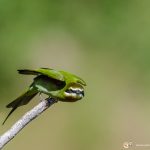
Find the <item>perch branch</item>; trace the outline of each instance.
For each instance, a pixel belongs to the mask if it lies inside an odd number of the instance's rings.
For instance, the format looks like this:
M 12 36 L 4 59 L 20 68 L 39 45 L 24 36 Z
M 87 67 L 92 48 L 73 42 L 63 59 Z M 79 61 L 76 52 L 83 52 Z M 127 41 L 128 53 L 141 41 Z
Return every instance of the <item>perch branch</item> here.
M 25 126 L 38 116 L 53 104 L 57 102 L 57 100 L 50 98 L 51 99 L 46 99 L 42 101 L 36 106 L 31 110 L 27 112 L 23 117 L 22 115 L 22 118 L 17 121 L 11 128 L 2 135 L 0 137 L 0 150 L 10 141 L 22 130 Z

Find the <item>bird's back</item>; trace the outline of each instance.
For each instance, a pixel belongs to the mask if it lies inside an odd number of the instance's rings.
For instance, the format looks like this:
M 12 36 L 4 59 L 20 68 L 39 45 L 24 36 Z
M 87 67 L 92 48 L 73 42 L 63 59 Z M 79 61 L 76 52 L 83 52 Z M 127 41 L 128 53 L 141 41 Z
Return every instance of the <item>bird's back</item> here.
M 44 75 L 40 75 L 36 77 L 35 76 L 33 84 L 31 86 L 40 88 L 42 89 L 40 90 L 45 89 L 48 91 L 54 91 L 62 89 L 65 85 L 66 85 L 64 81 L 59 81 L 52 78 L 50 78 Z

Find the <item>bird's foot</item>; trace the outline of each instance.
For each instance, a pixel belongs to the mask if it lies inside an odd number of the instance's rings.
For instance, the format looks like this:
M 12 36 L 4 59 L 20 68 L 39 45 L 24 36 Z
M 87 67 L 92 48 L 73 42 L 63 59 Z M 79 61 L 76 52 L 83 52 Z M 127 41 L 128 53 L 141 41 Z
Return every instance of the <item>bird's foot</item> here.
M 49 97 L 46 99 L 49 105 L 54 104 L 52 103 L 57 103 L 59 101 L 57 99 L 50 97 Z

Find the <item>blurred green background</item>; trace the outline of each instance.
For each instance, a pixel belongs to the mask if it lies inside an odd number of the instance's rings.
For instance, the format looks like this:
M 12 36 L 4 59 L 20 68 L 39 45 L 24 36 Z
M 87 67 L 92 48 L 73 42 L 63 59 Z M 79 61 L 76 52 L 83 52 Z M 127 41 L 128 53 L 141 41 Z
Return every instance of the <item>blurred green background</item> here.
M 0 3 L 0 96 L 0 110 L 0 123 L 4 120 L 9 110 L 4 106 L 21 94 L 32 81 L 33 76 L 22 76 L 17 74 L 17 69 L 47 67 L 59 70 L 65 70 L 81 76 L 87 83 L 85 90 L 85 98 L 81 101 L 74 103 L 57 103 L 31 123 L 8 144 L 6 145 L 5 150 L 25 149 L 48 150 L 98 150 L 102 149 L 109 150 L 121 149 L 123 142 L 128 141 L 138 144 L 150 144 L 150 62 L 150 1 L 146 1 L 136 0 L 137 1 L 127 0 L 123 1 L 115 0 L 110 1 L 104 0 L 97 1 L 61 0 L 46 0 L 40 1 L 30 0 L 22 1 L 16 0 L 12 1 L 8 0 L 1 0 Z M 9 129 L 13 123 L 21 117 L 26 112 L 38 103 L 40 98 L 38 96 L 26 106 L 19 108 L 10 118 L 5 125 L 0 127 L 0 134 Z

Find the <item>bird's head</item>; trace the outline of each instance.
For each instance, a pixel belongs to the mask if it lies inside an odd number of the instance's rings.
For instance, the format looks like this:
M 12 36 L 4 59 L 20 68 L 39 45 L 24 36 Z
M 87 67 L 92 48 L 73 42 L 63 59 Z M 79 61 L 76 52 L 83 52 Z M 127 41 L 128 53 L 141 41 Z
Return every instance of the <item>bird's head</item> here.
M 84 96 L 84 89 L 82 85 L 78 83 L 70 83 L 67 87 L 65 91 L 64 92 L 65 100 L 67 101 L 74 102 L 83 98 Z

